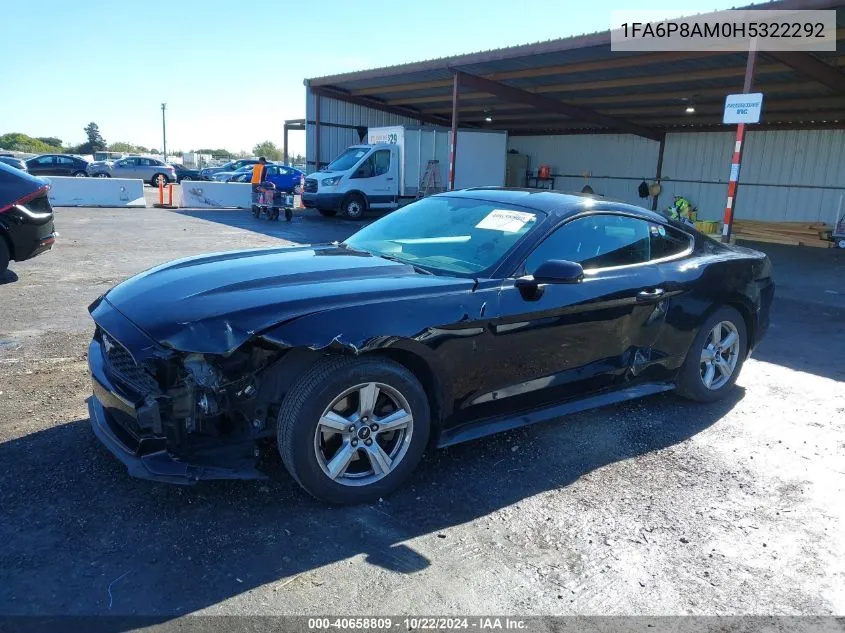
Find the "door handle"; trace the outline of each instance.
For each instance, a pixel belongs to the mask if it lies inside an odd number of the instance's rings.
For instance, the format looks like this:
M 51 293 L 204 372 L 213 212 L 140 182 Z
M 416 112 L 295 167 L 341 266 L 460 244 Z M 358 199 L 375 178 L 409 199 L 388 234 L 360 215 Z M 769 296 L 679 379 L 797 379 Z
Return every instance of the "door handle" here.
M 387 177 L 386 180 L 388 181 L 392 181 L 395 179 L 392 177 Z
M 637 302 L 646 303 L 660 300 L 664 294 L 665 291 L 661 288 L 656 288 L 648 290 L 644 290 L 638 293 L 636 297 Z

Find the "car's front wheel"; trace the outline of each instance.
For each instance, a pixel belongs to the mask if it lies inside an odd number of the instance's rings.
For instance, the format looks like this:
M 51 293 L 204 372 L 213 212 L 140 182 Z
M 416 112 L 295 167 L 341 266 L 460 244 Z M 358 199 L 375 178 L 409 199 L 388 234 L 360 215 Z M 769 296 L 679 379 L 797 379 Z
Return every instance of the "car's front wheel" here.
M 747 328 L 742 316 L 736 309 L 729 306 L 722 306 L 707 319 L 700 329 L 688 353 L 677 380 L 677 392 L 684 397 L 701 402 L 712 402 L 723 398 L 736 382 L 747 353 Z
M 395 490 L 419 463 L 427 444 L 430 430 L 430 412 L 425 392 L 412 373 L 400 364 L 381 357 L 360 358 L 335 357 L 322 360 L 305 372 L 285 397 L 278 419 L 277 437 L 279 450 L 286 468 L 302 487 L 313 496 L 331 503 L 350 504 L 373 502 Z
M 102 172 L 96 174 L 96 177 L 101 178 L 109 178 L 110 176 L 109 174 Z
M 87 173 L 84 171 L 77 171 L 73 173 L 73 177 L 81 178 L 83 177 L 87 177 Z

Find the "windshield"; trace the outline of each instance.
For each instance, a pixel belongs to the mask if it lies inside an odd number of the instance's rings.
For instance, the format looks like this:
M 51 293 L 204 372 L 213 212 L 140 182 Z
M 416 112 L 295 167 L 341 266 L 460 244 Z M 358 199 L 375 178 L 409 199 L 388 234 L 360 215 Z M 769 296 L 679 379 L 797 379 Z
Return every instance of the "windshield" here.
M 353 147 L 348 149 L 344 152 L 328 165 L 326 169 L 329 171 L 345 171 L 350 169 L 356 165 L 368 152 L 370 148 L 357 148 Z
M 389 257 L 431 269 L 460 274 L 475 274 L 491 268 L 525 235 L 542 219 L 543 213 L 532 209 L 517 210 L 496 202 L 445 196 L 436 196 L 412 203 L 369 225 L 344 242 L 350 247 Z

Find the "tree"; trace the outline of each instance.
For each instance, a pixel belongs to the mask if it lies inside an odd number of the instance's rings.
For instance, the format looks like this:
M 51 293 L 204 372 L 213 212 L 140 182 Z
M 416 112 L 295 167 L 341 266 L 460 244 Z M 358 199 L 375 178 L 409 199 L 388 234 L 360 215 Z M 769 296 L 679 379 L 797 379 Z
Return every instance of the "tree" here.
M 56 148 L 61 149 L 63 144 L 61 139 L 54 137 L 36 137 L 36 139 L 48 145 Z
M 126 142 L 117 142 L 111 143 L 108 147 L 108 151 L 119 152 L 134 152 L 138 150 L 136 146 Z
M 7 133 L 0 136 L 0 147 L 6 150 L 33 153 L 48 153 L 61 151 L 61 146 L 56 146 L 50 145 L 39 139 L 34 138 L 22 133 Z
M 108 146 L 100 133 L 98 125 L 94 122 L 90 122 L 84 129 L 89 143 L 94 150 L 103 150 Z
M 197 149 L 192 151 L 201 154 L 211 154 L 215 158 L 223 158 L 228 159 L 233 157 L 232 153 L 225 149 L 210 149 L 207 148 L 203 149 Z
M 265 141 L 258 144 L 252 149 L 255 156 L 263 156 L 269 160 L 274 161 L 282 160 L 283 156 L 283 152 L 271 141 Z
M 79 154 L 92 154 L 97 151 L 101 151 L 107 148 L 106 142 L 102 137 L 96 123 L 90 122 L 84 129 L 88 140 L 77 147 L 72 147 L 68 149 L 69 152 Z

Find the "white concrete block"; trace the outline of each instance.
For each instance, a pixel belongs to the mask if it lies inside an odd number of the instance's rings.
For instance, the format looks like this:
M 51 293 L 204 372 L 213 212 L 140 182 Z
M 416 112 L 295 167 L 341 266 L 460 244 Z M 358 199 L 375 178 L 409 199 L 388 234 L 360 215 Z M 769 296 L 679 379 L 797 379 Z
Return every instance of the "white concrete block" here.
M 48 197 L 52 206 L 57 207 L 79 206 L 94 207 L 146 207 L 143 189 L 143 181 L 139 179 L 95 178 L 54 177 L 45 178 L 51 182 Z
M 202 181 L 188 181 L 182 183 L 181 190 L 182 194 L 180 204 L 184 208 L 251 208 L 252 202 L 252 185 L 248 183 L 229 183 Z

